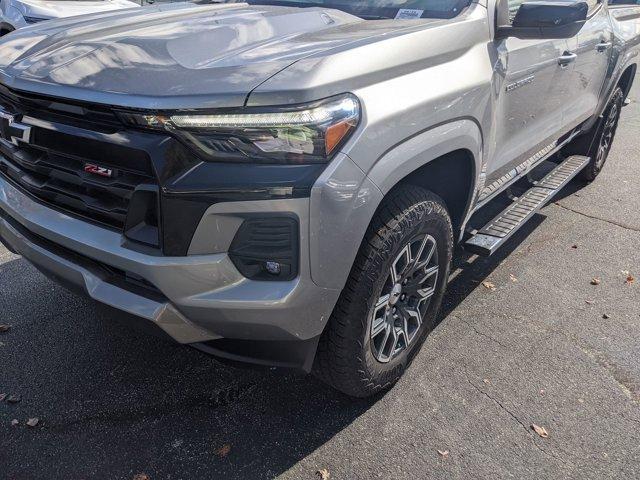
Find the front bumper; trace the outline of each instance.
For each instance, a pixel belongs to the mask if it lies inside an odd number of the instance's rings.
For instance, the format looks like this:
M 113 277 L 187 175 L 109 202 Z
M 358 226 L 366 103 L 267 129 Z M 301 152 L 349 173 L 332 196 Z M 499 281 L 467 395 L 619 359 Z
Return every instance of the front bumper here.
M 310 277 L 308 247 L 308 198 L 266 201 L 229 202 L 213 205 L 208 212 L 209 219 L 236 211 L 240 213 L 274 211 L 291 213 L 298 217 L 301 233 L 300 274 L 295 280 L 279 282 L 262 282 L 248 280 L 239 273 L 226 253 L 197 254 L 180 257 L 169 257 L 124 248 L 121 234 L 62 213 L 34 200 L 0 175 L 0 239 L 13 250 L 21 254 L 43 272 L 64 284 L 84 292 L 94 299 L 152 322 L 180 343 L 192 344 L 212 353 L 235 360 L 299 368 L 310 369 L 317 341 L 338 298 L 339 291 L 317 286 Z M 232 236 L 225 232 L 225 238 Z

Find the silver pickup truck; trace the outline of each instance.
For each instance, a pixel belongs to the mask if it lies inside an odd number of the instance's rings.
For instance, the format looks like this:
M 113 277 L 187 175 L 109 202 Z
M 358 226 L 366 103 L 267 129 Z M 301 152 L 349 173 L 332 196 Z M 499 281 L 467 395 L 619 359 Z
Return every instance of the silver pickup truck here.
M 637 67 L 640 37 L 640 8 L 597 1 L 447 0 L 264 0 L 165 5 L 46 22 L 6 35 L 0 43 L 0 240 L 51 277 L 106 304 L 145 319 L 175 340 L 228 360 L 311 371 L 341 391 L 354 396 L 367 396 L 395 384 L 436 324 L 456 244 L 478 255 L 491 255 L 577 174 L 592 182 L 604 166 Z

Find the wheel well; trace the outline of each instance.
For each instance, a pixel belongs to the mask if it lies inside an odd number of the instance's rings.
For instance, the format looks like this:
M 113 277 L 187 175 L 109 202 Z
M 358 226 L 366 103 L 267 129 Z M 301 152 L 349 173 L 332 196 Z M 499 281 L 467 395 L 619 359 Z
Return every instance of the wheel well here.
M 6 23 L 0 23 L 0 36 L 2 36 L 11 32 L 14 31 L 14 28 L 10 25 Z
M 637 66 L 635 64 L 630 66 L 624 71 L 619 80 L 618 85 L 622 88 L 625 98 L 626 98 L 632 86 L 636 71 Z
M 440 196 L 444 201 L 451 217 L 454 233 L 460 230 L 471 197 L 475 175 L 475 161 L 472 153 L 467 150 L 456 150 L 434 160 L 414 171 L 401 180 L 400 184 L 410 184 L 422 187 Z

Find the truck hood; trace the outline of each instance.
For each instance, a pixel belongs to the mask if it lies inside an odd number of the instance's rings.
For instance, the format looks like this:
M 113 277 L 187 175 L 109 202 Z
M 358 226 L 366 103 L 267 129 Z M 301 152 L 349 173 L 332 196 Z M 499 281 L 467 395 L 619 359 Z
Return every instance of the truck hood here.
M 347 44 L 382 35 L 402 28 L 402 22 L 370 22 L 339 11 L 317 8 L 249 6 L 245 4 L 165 4 L 156 6 L 49 21 L 20 30 L 0 41 L 0 82 L 15 89 L 106 104 L 143 108 L 191 108 L 241 106 L 254 88 L 301 58 Z
M 13 2 L 13 6 L 17 9 L 25 16 L 47 19 L 62 18 L 98 12 L 111 11 L 126 8 L 138 7 L 140 5 L 128 0 L 76 0 L 70 1 L 56 0 L 52 1 L 46 0 L 18 0 Z

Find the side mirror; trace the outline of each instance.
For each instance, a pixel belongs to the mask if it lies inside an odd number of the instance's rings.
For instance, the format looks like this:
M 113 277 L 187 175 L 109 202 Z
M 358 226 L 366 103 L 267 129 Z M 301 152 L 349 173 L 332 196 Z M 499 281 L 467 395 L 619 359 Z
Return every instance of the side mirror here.
M 588 9 L 588 4 L 583 1 L 552 1 L 536 0 L 521 4 L 511 26 L 500 26 L 497 30 L 497 36 L 501 38 L 514 37 L 525 39 L 558 39 L 574 37 L 578 33 L 586 21 Z

